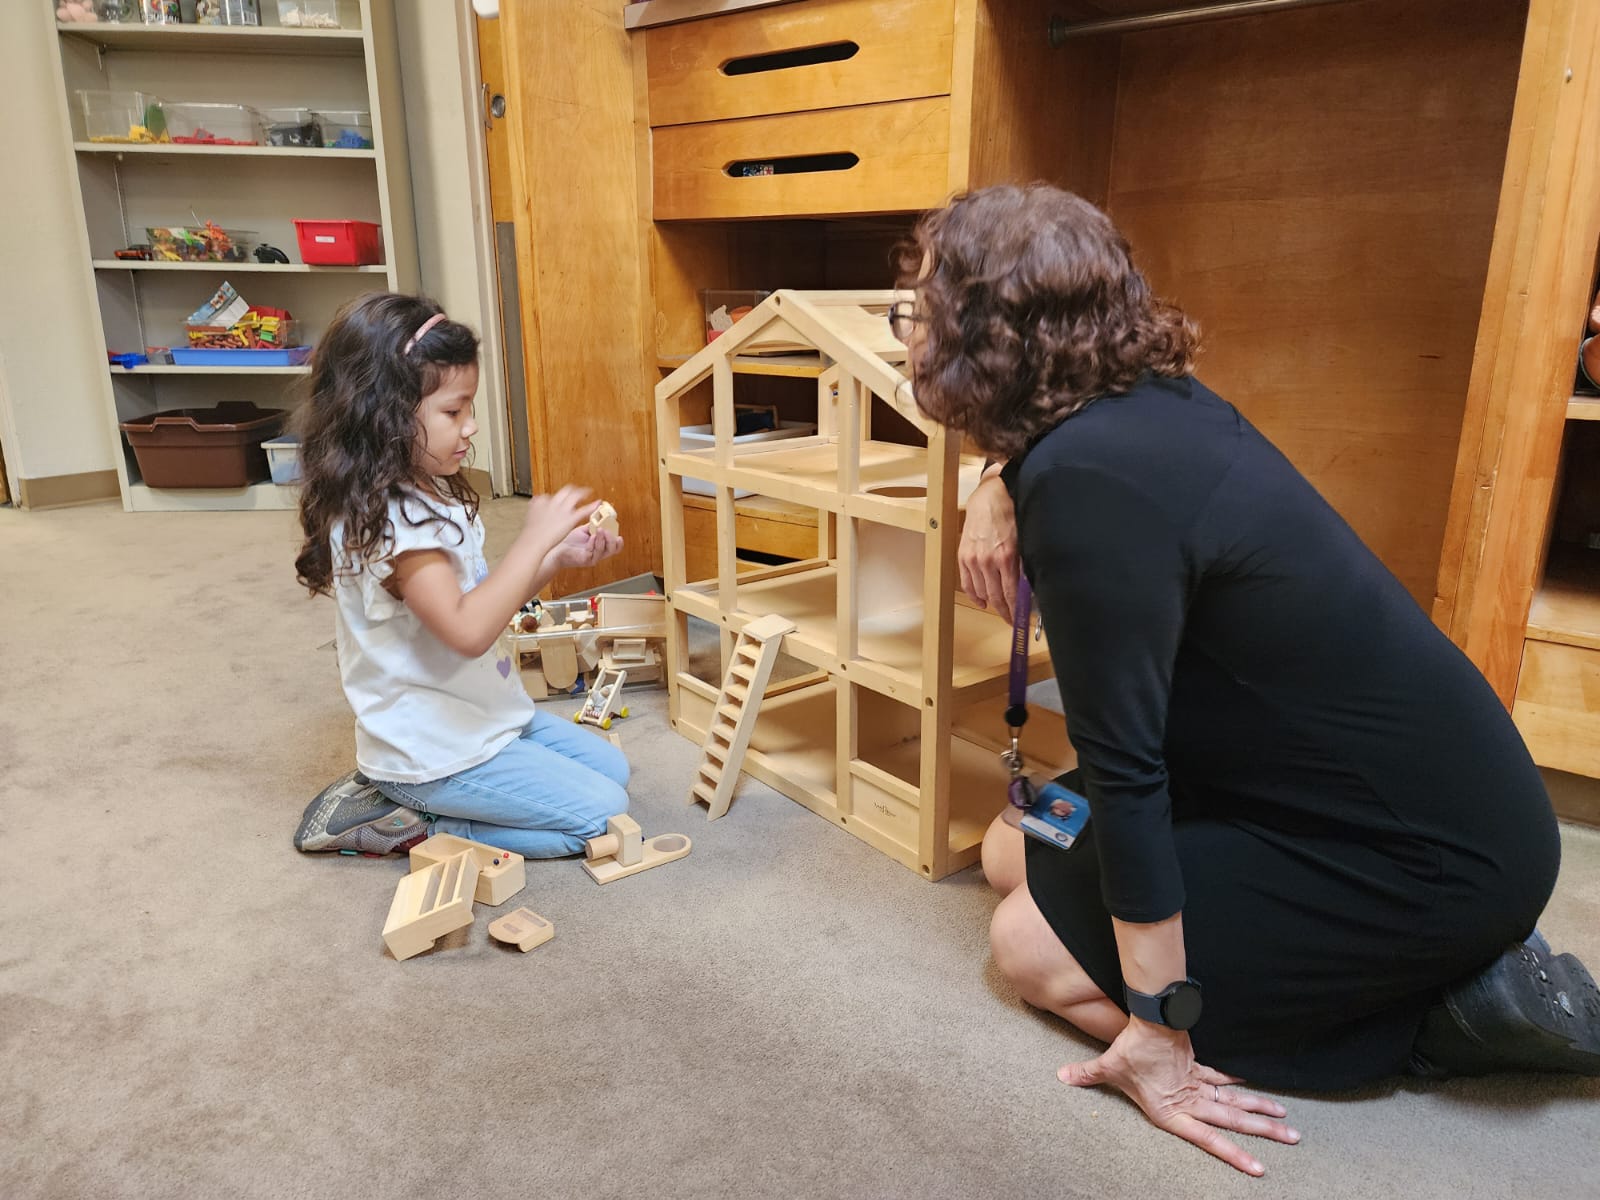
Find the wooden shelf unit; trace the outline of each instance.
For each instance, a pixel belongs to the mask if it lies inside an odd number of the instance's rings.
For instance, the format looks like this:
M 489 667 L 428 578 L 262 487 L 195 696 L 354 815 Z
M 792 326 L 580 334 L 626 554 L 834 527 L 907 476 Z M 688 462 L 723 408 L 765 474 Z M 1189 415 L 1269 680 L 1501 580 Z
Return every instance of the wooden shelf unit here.
M 157 26 L 106 23 L 58 26 L 59 85 L 76 151 L 77 183 L 100 303 L 96 319 L 104 346 L 117 352 L 183 344 L 182 321 L 226 279 L 250 302 L 288 309 L 296 318 L 298 341 L 314 344 L 341 303 L 371 290 L 416 291 L 419 271 L 393 0 L 341 0 L 342 30 L 300 30 L 275 27 Z M 107 369 L 103 411 L 120 452 L 114 460 L 126 511 L 252 510 L 294 507 L 295 491 L 265 483 L 239 489 L 158 490 L 146 487 L 118 424 L 167 408 L 207 407 L 225 399 L 252 400 L 265 407 L 290 408 L 300 402 L 310 367 L 197 367 L 159 365 Z M 170 101 L 243 103 L 258 108 L 362 109 L 371 111 L 374 147 L 365 150 L 87 142 L 76 95 L 78 89 L 135 90 Z M 327 268 L 302 264 L 159 262 L 115 259 L 114 250 L 147 240 L 146 228 L 214 221 L 225 228 L 247 231 L 298 260 L 295 217 L 366 219 L 379 225 L 386 256 L 383 265 Z

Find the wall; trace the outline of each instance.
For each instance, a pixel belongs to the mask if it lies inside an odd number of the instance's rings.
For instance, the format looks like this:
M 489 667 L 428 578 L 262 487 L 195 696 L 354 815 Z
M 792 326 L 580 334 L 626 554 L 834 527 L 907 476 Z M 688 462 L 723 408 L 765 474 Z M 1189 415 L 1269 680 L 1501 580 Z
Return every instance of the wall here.
M 470 0 L 397 0 L 396 9 L 420 259 L 421 286 L 454 318 L 476 328 L 485 338 L 479 394 L 475 403 L 480 431 L 475 441 L 475 466 L 490 470 L 498 493 L 510 491 L 505 389 L 499 341 L 499 311 L 492 283 L 492 221 L 483 156 L 483 134 L 476 92 L 476 49 Z
M 72 174 L 76 168 L 69 122 L 54 61 L 58 53 L 51 9 L 40 0 L 0 4 L 0 77 L 6 80 L 12 111 L 27 118 L 0 123 L 0 211 L 5 217 L 5 236 L 0 239 L 0 438 L 13 488 L 30 480 L 114 471 L 116 445 L 108 417 L 110 403 L 90 254 Z M 491 471 L 499 491 L 507 479 L 503 374 L 499 368 L 498 315 L 480 260 L 480 235 L 487 237 L 487 199 L 472 132 L 477 122 L 469 1 L 398 0 L 397 9 L 423 286 L 455 317 L 484 332 L 487 313 L 493 324 L 485 351 L 476 465 Z M 115 478 L 107 478 L 103 491 L 114 494 Z
M 5 79 L 12 118 L 0 124 L 0 210 L 6 222 L 0 242 L 0 432 L 13 489 L 46 477 L 114 471 L 114 445 L 108 423 L 109 387 L 87 239 L 72 174 L 76 170 L 66 109 L 59 93 L 53 11 L 44 3 L 31 1 L 0 5 L 0 79 Z M 108 481 L 109 495 L 117 489 L 114 477 Z

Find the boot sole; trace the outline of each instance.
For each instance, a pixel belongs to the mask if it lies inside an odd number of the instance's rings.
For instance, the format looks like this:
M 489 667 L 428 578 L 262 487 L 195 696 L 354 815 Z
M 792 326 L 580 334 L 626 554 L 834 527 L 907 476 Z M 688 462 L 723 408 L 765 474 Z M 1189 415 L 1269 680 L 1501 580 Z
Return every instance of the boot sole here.
M 1600 1076 L 1600 991 L 1588 969 L 1572 954 L 1549 956 L 1525 944 L 1509 951 L 1476 978 L 1451 990 L 1444 1002 L 1457 1022 L 1484 1054 L 1505 1069 L 1520 1069 Z

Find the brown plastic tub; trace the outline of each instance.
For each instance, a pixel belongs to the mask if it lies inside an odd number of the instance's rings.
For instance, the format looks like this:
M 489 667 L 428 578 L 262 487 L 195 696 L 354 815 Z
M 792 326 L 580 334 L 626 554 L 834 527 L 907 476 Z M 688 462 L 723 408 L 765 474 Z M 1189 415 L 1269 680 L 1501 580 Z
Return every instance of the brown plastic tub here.
M 227 401 L 210 408 L 190 408 L 165 411 L 119 424 L 134 451 L 145 485 L 160 488 L 239 488 L 271 477 L 263 442 L 277 435 L 286 423 L 288 412 L 261 408 L 249 401 Z

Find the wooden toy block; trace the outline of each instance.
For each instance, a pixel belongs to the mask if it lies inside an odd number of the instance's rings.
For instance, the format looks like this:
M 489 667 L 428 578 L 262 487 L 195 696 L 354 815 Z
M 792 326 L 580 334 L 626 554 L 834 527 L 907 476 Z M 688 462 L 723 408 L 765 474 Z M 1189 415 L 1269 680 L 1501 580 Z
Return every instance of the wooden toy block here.
M 601 593 L 596 598 L 599 631 L 616 630 L 631 638 L 644 638 L 658 641 L 666 639 L 668 609 L 666 597 L 659 595 L 647 595 L 628 593 Z
M 608 502 L 602 500 L 589 519 L 590 528 L 597 531 L 602 530 L 616 536 L 620 535 L 618 519 L 616 509 Z
M 607 819 L 607 833 L 588 840 L 585 853 L 588 861 L 611 858 L 616 860 L 619 866 L 632 866 L 640 861 L 642 854 L 642 839 L 641 828 L 633 818 L 625 813 Z
M 578 666 L 575 636 L 555 637 L 545 636 L 540 645 L 542 666 L 546 680 L 551 690 L 558 692 L 569 691 L 577 680 Z M 547 633 L 558 633 L 570 630 L 569 624 L 552 627 Z
M 396 890 L 383 930 L 383 941 L 398 962 L 430 949 L 439 937 L 471 924 L 473 920 L 473 898 L 478 872 L 477 863 L 472 852 L 462 852 L 402 878 Z
M 624 865 L 615 858 L 602 858 L 594 861 L 586 860 L 582 863 L 584 869 L 598 884 L 605 884 L 681 858 L 689 853 L 691 842 L 687 836 L 679 834 L 662 834 L 643 841 L 638 860 L 631 865 Z
M 473 898 L 476 903 L 497 906 L 504 903 L 526 887 L 525 859 L 520 855 L 485 844 L 447 834 L 437 833 L 410 849 L 410 871 L 415 872 L 465 852 L 472 855 L 477 865 L 478 875 Z
M 526 953 L 550 940 L 556 934 L 553 924 L 525 907 L 520 907 L 494 921 L 487 927 L 490 936 L 501 942 L 517 946 L 522 952 Z

